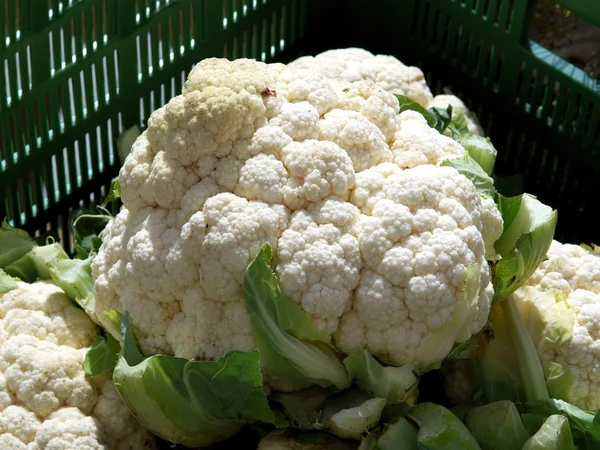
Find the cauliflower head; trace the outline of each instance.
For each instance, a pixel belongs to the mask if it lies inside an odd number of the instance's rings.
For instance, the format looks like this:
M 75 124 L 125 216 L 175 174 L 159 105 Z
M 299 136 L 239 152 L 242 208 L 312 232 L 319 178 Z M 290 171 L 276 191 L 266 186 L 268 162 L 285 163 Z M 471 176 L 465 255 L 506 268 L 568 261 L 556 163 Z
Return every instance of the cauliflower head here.
M 156 448 L 153 436 L 141 427 L 122 401 L 107 375 L 92 379 L 86 378 L 83 366 L 85 356 L 99 330 L 84 312 L 80 309 L 52 282 L 39 281 L 32 284 L 18 282 L 18 287 L 0 295 L 0 447 L 9 449 L 40 450 L 46 449 L 99 450 L 139 450 Z
M 181 94 L 151 115 L 147 130 L 137 139 L 119 174 L 123 208 L 105 229 L 102 246 L 92 264 L 97 313 L 110 309 L 128 313 L 144 354 L 159 353 L 203 360 L 215 360 L 231 349 L 252 350 L 255 346 L 241 291 L 245 270 L 265 242 L 273 248 L 273 265 L 284 294 L 297 303 L 318 328 L 332 335 L 336 347 L 346 353 L 365 349 L 393 365 L 411 362 L 423 369 L 442 360 L 456 340 L 465 340 L 485 325 L 493 292 L 485 251 L 491 230 L 498 230 L 473 184 L 453 168 L 437 166 L 445 158 L 464 155 L 466 150 L 449 138 L 426 126 L 422 116 L 409 111 L 398 116 L 398 103 L 392 94 L 363 79 L 355 82 L 326 79 L 312 71 L 245 60 L 206 59 L 193 68 Z
M 525 284 L 541 292 L 549 291 L 557 294 L 542 302 L 539 298 L 527 294 L 527 287 L 516 291 L 516 296 L 523 304 L 522 308 L 532 308 L 539 322 L 539 326 L 546 327 L 542 336 L 555 335 L 562 332 L 564 337 L 555 345 L 538 345 L 540 359 L 544 365 L 551 393 L 583 409 L 594 411 L 600 410 L 600 253 L 588 250 L 580 246 L 553 241 L 546 259 Z M 533 333 L 534 340 L 540 341 L 539 333 Z

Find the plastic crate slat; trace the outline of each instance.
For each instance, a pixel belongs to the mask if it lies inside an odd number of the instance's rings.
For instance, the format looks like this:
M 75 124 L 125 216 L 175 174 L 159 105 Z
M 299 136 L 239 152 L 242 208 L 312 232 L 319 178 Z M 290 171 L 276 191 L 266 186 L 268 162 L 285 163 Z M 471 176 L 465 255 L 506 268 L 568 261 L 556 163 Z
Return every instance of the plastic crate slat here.
M 51 32 L 51 52 L 52 70 L 53 70 L 52 77 L 57 72 L 62 70 L 62 50 L 60 33 L 60 29 L 56 29 Z
M 535 78 L 533 80 L 533 84 L 531 96 L 529 101 L 531 105 L 539 105 L 542 99 L 542 94 L 545 88 L 545 80 L 547 80 L 547 76 L 546 72 L 539 66 L 535 68 L 536 74 Z M 531 114 L 536 114 L 540 112 L 538 108 L 532 107 Z
M 556 88 L 557 84 L 559 85 L 551 75 L 552 74 L 547 74 L 547 81 L 546 86 L 541 99 L 540 98 L 541 109 L 540 109 L 542 117 L 547 120 L 552 118 L 554 109 L 553 104 L 555 100 L 556 95 Z
M 98 142 L 97 138 L 97 134 L 95 131 L 94 133 L 90 132 L 90 133 L 86 135 L 87 143 L 89 150 L 90 156 L 89 160 L 90 176 L 87 181 L 93 181 L 94 177 L 101 173 L 102 169 L 100 165 L 99 154 Z
M 13 212 L 12 219 L 16 221 L 16 226 L 18 227 L 22 226 L 25 222 L 22 217 L 22 203 L 20 199 L 20 194 L 18 184 L 15 188 L 11 189 L 11 204 Z
M 592 114 L 590 119 L 590 123 L 588 131 L 585 136 L 584 141 L 584 145 L 589 146 L 595 146 L 595 155 L 600 153 L 600 108 L 596 103 Z
M 16 12 L 16 8 L 17 2 L 13 0 L 8 0 L 6 3 L 6 16 L 9 20 L 9 24 L 7 36 L 7 41 L 15 44 L 16 39 L 18 24 L 16 19 L 17 15 Z
M 468 67 L 473 67 L 474 69 L 472 73 L 473 78 L 477 79 L 481 79 L 485 73 L 485 66 L 488 46 L 487 39 L 483 37 L 479 38 L 473 37 L 471 40 L 466 59 Z
M 98 87 L 92 74 L 95 69 L 95 66 L 91 66 L 86 68 L 81 72 L 83 77 L 84 87 L 83 98 L 85 99 L 86 111 L 86 115 L 92 112 L 97 110 L 97 100 L 98 96 L 97 91 Z
M 85 9 L 81 11 L 78 19 L 71 19 L 71 32 L 72 52 L 72 61 L 73 63 L 84 58 L 83 50 L 85 41 L 83 33 L 82 22 L 85 16 Z
M 37 150 L 38 146 L 38 135 L 35 110 L 32 108 L 28 109 L 25 109 L 24 112 L 23 122 L 25 127 L 25 131 L 24 136 L 26 136 L 26 142 L 29 147 L 29 151 L 30 153 Z
M 36 216 L 39 210 L 35 193 L 36 186 L 34 172 L 33 170 L 30 170 L 27 175 L 28 175 L 25 179 L 27 182 L 24 187 L 25 208 L 28 218 L 32 218 Z
M 6 165 L 7 171 L 15 164 L 14 151 L 14 146 L 13 141 L 11 137 L 11 128 L 9 118 L 5 116 L 6 117 L 1 117 L 0 126 L 0 131 L 2 139 L 2 145 L 4 160 Z M 7 175 L 3 175 L 3 179 L 4 177 Z
M 10 0 L 0 0 L 0 21 L 2 33 L 0 36 L 1 39 L 0 44 L 0 50 L 6 49 L 10 44 L 6 42 L 9 35 L 10 25 L 7 21 L 7 17 L 6 13 L 7 7 L 7 2 Z

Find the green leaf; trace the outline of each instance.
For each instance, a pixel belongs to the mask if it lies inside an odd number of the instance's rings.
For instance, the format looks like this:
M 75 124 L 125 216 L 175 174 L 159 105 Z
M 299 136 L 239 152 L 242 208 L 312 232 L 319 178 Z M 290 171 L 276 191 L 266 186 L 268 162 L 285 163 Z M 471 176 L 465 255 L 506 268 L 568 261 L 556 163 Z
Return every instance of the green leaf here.
M 497 151 L 489 138 L 488 138 L 473 134 L 462 134 L 456 141 L 463 146 L 474 161 L 476 161 L 486 174 L 491 176 L 493 172 L 494 167 L 497 155 Z
M 49 263 L 49 273 L 56 284 L 72 299 L 76 301 L 86 298 L 89 294 L 93 292 L 94 281 L 91 272 L 91 268 L 92 256 L 85 259 L 63 259 Z
M 452 106 L 448 105 L 446 109 L 434 107 L 426 109 L 436 120 L 436 123 L 434 127 L 438 132 L 443 133 L 450 124 L 452 119 L 452 112 L 453 114 Z
M 560 415 L 553 415 L 548 417 L 539 430 L 529 439 L 523 445 L 522 450 L 575 450 L 576 448 L 574 444 L 572 435 L 568 420 L 564 417 Z
M 322 421 L 322 411 L 325 403 L 328 398 L 334 391 L 330 388 L 311 387 L 300 391 L 288 393 L 275 391 L 271 396 L 271 400 L 281 405 L 283 412 L 286 418 L 293 427 L 302 430 L 317 430 L 324 429 L 325 425 Z
M 485 327 L 466 341 L 460 343 L 456 343 L 446 358 L 447 360 L 456 359 L 469 359 L 475 357 L 485 350 L 485 349 L 494 336 L 493 330 L 489 320 Z
M 343 390 L 350 382 L 349 376 L 341 361 L 341 357 L 331 344 L 331 339 L 328 334 L 317 329 L 299 305 L 289 300 L 281 291 L 275 275 L 269 265 L 272 250 L 269 244 L 265 244 L 248 267 L 245 276 L 243 288 L 243 296 L 250 319 L 254 339 L 261 354 L 261 362 L 271 381 L 280 382 L 297 390 L 314 385 L 324 387 L 333 386 Z
M 105 207 L 111 203 L 118 201 L 120 199 L 121 195 L 120 183 L 118 178 L 114 178 L 111 183 L 108 195 L 103 202 L 101 206 Z
M 141 134 L 140 128 L 136 124 L 121 133 L 117 138 L 116 142 L 120 163 L 123 164 L 131 151 L 133 145 L 136 140 Z
M 8 265 L 4 269 L 6 273 L 23 281 L 28 283 L 32 283 L 39 279 L 42 280 L 51 280 L 51 275 L 49 269 L 50 265 L 56 262 L 70 259 L 59 243 L 53 243 L 47 245 L 34 247 L 22 257 Z
M 84 369 L 87 377 L 93 377 L 113 370 L 117 363 L 120 350 L 120 344 L 109 333 L 105 339 L 103 336 L 96 336 L 92 347 L 86 354 L 84 362 Z
M 270 409 L 264 390 L 258 352 L 228 351 L 219 361 L 194 361 L 183 358 L 156 355 L 145 359 L 137 347 L 134 335 L 129 323 L 129 318 L 126 314 L 122 321 L 124 354 L 119 359 L 113 374 L 113 380 L 115 387 L 128 407 L 142 425 L 163 439 L 191 447 L 202 447 L 224 440 L 238 433 L 244 424 L 259 423 L 276 423 L 276 417 Z
M 516 299 L 510 296 L 501 303 L 503 312 L 506 318 L 511 340 L 515 349 L 514 357 L 518 362 L 520 371 L 522 387 L 525 393 L 526 400 L 541 400 L 550 398 L 543 370 L 537 351 L 516 303 Z
M 573 405 L 561 400 L 547 398 L 547 399 L 536 401 L 529 401 L 518 406 L 525 413 L 537 415 L 545 419 L 553 415 L 562 415 L 568 419 L 574 442 L 578 449 L 596 449 L 600 448 L 600 423 L 595 420 L 594 414 L 580 409 Z
M 387 399 L 390 404 L 406 402 L 405 401 L 414 395 L 418 385 L 418 379 L 413 370 L 412 366 L 406 365 L 401 367 L 383 366 L 372 356 L 365 350 L 362 352 L 351 355 L 344 359 L 344 363 L 351 377 L 360 387 L 374 396 Z
M 129 366 L 136 366 L 142 363 L 145 359 L 140 349 L 139 343 L 134 333 L 130 324 L 130 317 L 128 313 L 123 316 L 123 317 L 120 323 L 120 329 L 123 340 L 123 357 Z
M 463 423 L 448 409 L 440 405 L 428 402 L 419 404 L 406 415 L 419 426 L 418 437 L 419 449 L 428 450 L 479 450 L 480 448 L 476 440 Z
M 422 114 L 430 127 L 435 129 L 441 133 L 444 131 L 451 121 L 452 107 L 449 105 L 447 109 L 435 108 L 426 109 L 413 100 L 406 96 L 397 94 L 394 94 L 399 102 L 399 114 L 408 110 L 412 110 Z
M 507 198 L 497 194 L 497 204 L 504 221 L 504 232 L 495 244 L 496 251 L 501 255 L 502 259 L 493 264 L 493 282 L 495 291 L 494 302 L 501 301 L 517 289 L 531 276 L 538 266 L 545 258 L 553 239 L 557 220 L 557 212 L 527 193 L 517 197 Z
M 446 159 L 439 166 L 445 166 L 452 167 L 455 169 L 461 174 L 470 180 L 475 186 L 480 195 L 492 198 L 495 194 L 493 180 L 469 154 L 462 157 Z
M 0 294 L 8 292 L 17 288 L 18 286 L 18 279 L 12 277 L 5 272 L 0 268 Z
M 111 219 L 111 215 L 101 214 L 97 214 L 87 210 L 79 210 L 74 213 L 72 225 L 76 254 L 77 258 L 87 258 L 91 253 L 96 254 L 101 244 L 101 240 L 100 236 L 102 232 Z
M 507 400 L 504 400 L 477 407 L 471 410 L 465 417 L 464 422 L 475 438 L 483 450 L 492 450 L 521 449 L 523 445 L 527 440 L 529 436 L 524 426 L 518 411 L 514 403 Z
M 453 139 L 457 139 L 469 132 L 467 116 L 463 111 L 459 110 L 455 110 L 452 115 L 452 119 L 448 127 L 452 134 Z
M 5 219 L 4 219 L 0 227 L 0 269 L 2 269 L 18 260 L 26 254 L 38 244 L 36 242 L 26 231 L 11 227 Z
M 394 423 L 386 425 L 382 433 L 378 436 L 373 435 L 374 439 L 373 445 L 367 448 L 370 450 L 418 450 L 418 431 L 415 425 L 410 422 L 404 417 L 401 417 Z M 366 444 L 365 446 L 359 448 L 359 450 L 367 450 Z
M 474 402 L 479 403 L 492 403 L 504 400 L 507 400 L 515 403 L 520 401 L 517 385 L 516 381 L 487 381 L 482 387 L 474 396 Z
M 360 439 L 361 435 L 377 425 L 381 417 L 383 410 L 387 403 L 386 399 L 380 398 L 373 398 L 368 400 L 356 407 L 345 409 L 331 416 L 327 422 L 327 426 L 331 433 L 340 438 L 345 439 Z
M 98 318 L 98 323 L 105 327 L 105 330 L 109 333 L 114 337 L 122 338 L 123 330 L 121 324 L 124 319 L 124 315 L 116 310 L 112 309 L 110 310 L 106 310 L 102 312 L 103 319 L 107 319 L 100 321 Z M 83 306 L 84 310 L 89 310 L 94 311 L 94 315 L 93 319 L 97 318 L 95 311 L 95 300 L 91 294 L 91 300 L 89 306 Z M 108 323 L 105 321 L 108 320 Z
M 53 281 L 73 300 L 85 311 L 96 324 L 103 325 L 96 315 L 95 306 L 95 301 L 93 293 L 94 281 L 91 272 L 91 263 L 94 256 L 93 254 L 84 259 L 64 259 L 53 261 L 48 263 L 49 273 Z

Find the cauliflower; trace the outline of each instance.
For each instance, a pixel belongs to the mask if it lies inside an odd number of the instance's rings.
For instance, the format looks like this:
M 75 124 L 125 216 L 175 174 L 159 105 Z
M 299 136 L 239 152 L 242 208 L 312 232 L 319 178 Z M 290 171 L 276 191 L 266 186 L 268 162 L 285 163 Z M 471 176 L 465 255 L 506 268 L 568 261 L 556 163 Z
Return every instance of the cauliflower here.
M 307 69 L 315 71 L 324 77 L 349 81 L 367 80 L 372 82 L 388 92 L 407 96 L 414 100 L 422 106 L 427 107 L 433 101 L 433 97 L 427 85 L 423 72 L 419 68 L 407 66 L 394 57 L 386 55 L 374 55 L 366 50 L 358 48 L 341 49 L 329 50 L 315 56 L 304 56 L 290 63 L 288 67 L 294 70 Z
M 123 208 L 104 230 L 102 246 L 92 264 L 97 316 L 107 322 L 101 311 L 112 309 L 129 314 L 143 353 L 174 355 L 192 359 L 215 360 L 231 349 L 250 351 L 256 347 L 242 295 L 244 272 L 265 242 L 273 248 L 273 266 L 285 295 L 298 304 L 318 329 L 331 335 L 335 347 L 346 354 L 364 349 L 395 366 L 411 362 L 420 371 L 440 362 L 456 341 L 467 339 L 485 325 L 493 293 L 485 252 L 493 233 L 502 228 L 500 215 L 486 214 L 488 208 L 472 183 L 454 168 L 437 166 L 442 160 L 466 154 L 463 147 L 427 126 L 420 115 L 410 111 L 399 115 L 395 97 L 362 75 L 358 81 L 328 79 L 297 64 L 293 70 L 281 64 L 267 64 L 246 60 L 206 59 L 193 68 L 181 93 L 151 115 L 147 129 L 136 141 L 119 174 Z M 431 101 L 420 71 L 406 68 L 393 59 L 374 57 L 382 69 L 372 77 L 394 81 L 408 90 L 422 91 L 423 102 Z
M 540 360 L 545 367 L 549 385 L 550 393 L 581 408 L 592 411 L 600 410 L 600 254 L 576 245 L 553 241 L 548 254 L 548 259 L 542 263 L 525 284 L 539 291 L 548 291 L 557 294 L 551 297 L 537 297 L 529 295 L 526 287 L 516 292 L 517 301 L 523 304 L 520 308 L 533 310 L 532 315 L 540 321 L 538 327 L 546 327 L 538 349 Z M 557 333 L 563 333 L 562 341 L 554 342 Z M 535 334 L 539 330 L 532 330 L 532 336 L 536 341 L 541 339 Z
M 494 338 L 479 357 L 474 360 L 458 360 L 444 363 L 445 390 L 455 404 L 469 404 L 479 384 L 491 381 L 515 381 L 525 399 L 530 400 L 551 397 L 564 400 L 586 411 L 600 411 L 600 366 L 598 362 L 600 341 L 599 313 L 600 297 L 600 254 L 582 247 L 570 244 L 562 244 L 554 239 L 547 254 L 547 259 L 541 263 L 531 277 L 505 301 L 513 306 L 507 308 L 504 304 L 495 304 L 491 310 L 490 318 L 494 331 Z M 523 321 L 523 334 L 517 323 Z
M 86 378 L 83 365 L 86 354 L 99 330 L 84 312 L 80 309 L 52 282 L 40 281 L 32 284 L 17 282 L 16 288 L 0 295 L 0 442 L 2 448 L 36 450 L 48 449 L 97 450 L 136 450 L 157 448 L 151 434 L 142 428 L 128 410 L 106 375 L 92 379 Z

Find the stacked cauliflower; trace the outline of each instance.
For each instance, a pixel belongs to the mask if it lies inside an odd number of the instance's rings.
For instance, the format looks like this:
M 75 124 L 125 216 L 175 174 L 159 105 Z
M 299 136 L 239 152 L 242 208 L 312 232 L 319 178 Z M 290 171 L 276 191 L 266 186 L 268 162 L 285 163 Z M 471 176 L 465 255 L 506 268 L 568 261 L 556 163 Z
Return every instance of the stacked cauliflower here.
M 156 448 L 154 438 L 139 425 L 120 398 L 108 376 L 91 379 L 85 377 L 83 363 L 87 352 L 99 330 L 85 313 L 80 309 L 52 282 L 38 282 L 31 284 L 19 282 L 17 288 L 0 295 L 0 448 L 8 450 L 41 450 L 45 449 L 78 450 L 140 450 Z
M 314 70 L 243 60 L 205 59 L 192 70 L 181 94 L 151 115 L 147 129 L 136 141 L 119 175 L 123 208 L 106 228 L 102 245 L 92 267 L 98 316 L 107 308 L 129 313 L 143 352 L 215 361 L 230 349 L 249 350 L 256 348 L 242 297 L 244 271 L 265 241 L 275 250 L 273 264 L 285 295 L 299 304 L 317 326 L 331 334 L 337 348 L 348 354 L 364 349 L 390 364 L 412 363 L 421 370 L 440 362 L 455 342 L 465 340 L 485 326 L 493 293 L 486 253 L 502 232 L 502 219 L 492 200 L 480 197 L 473 184 L 453 168 L 438 166 L 443 160 L 466 155 L 464 147 L 430 127 L 420 114 L 410 110 L 398 115 L 398 100 L 377 80 L 358 75 L 355 81 L 325 77 Z M 430 101 L 419 69 L 410 68 L 408 77 L 399 79 L 411 95 Z

